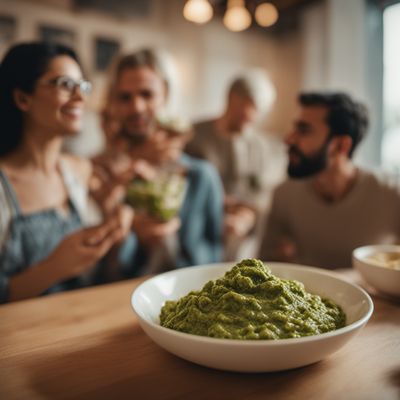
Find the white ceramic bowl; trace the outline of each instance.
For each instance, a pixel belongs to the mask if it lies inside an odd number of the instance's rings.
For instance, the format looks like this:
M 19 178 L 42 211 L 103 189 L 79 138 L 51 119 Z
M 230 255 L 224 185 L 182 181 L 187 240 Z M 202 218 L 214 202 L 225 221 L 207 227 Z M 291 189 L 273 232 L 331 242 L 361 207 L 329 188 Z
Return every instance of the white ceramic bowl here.
M 353 267 L 358 270 L 367 283 L 369 284 L 380 292 L 394 296 L 400 296 L 400 270 L 396 270 L 389 268 L 377 265 L 367 259 L 370 256 L 378 252 L 400 252 L 400 246 L 396 245 L 371 245 L 357 248 L 353 252 Z
M 233 263 L 226 263 L 179 269 L 159 275 L 144 282 L 134 291 L 131 301 L 134 310 L 144 331 L 159 345 L 168 351 L 189 361 L 217 369 L 245 372 L 263 372 L 290 369 L 314 363 L 326 357 L 340 348 L 366 324 L 374 310 L 372 300 L 364 290 L 335 276 L 331 273 L 315 268 L 282 263 L 267 263 L 275 275 L 287 279 L 295 279 L 304 283 L 306 290 L 330 299 L 341 306 L 347 317 L 346 326 L 334 331 L 309 337 L 288 339 L 247 341 L 211 338 L 182 333 L 159 326 L 159 312 L 166 300 L 175 300 L 185 295 L 190 291 L 201 289 L 206 282 L 223 276 L 226 271 L 232 268 Z

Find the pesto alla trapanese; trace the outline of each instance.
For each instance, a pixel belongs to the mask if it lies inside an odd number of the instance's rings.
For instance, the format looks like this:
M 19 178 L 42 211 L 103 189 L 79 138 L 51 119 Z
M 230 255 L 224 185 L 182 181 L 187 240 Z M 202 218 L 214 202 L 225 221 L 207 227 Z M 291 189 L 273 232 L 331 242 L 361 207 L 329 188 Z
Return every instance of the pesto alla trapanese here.
M 346 317 L 341 308 L 328 299 L 322 299 L 318 296 L 306 292 L 302 283 L 292 280 L 281 279 L 275 276 L 271 272 L 260 260 L 248 259 L 242 261 L 236 265 L 221 278 L 207 283 L 200 291 L 193 291 L 177 301 L 167 301 L 161 310 L 160 323 L 164 327 L 186 333 L 217 338 L 249 340 L 295 338 L 325 333 L 345 326 Z

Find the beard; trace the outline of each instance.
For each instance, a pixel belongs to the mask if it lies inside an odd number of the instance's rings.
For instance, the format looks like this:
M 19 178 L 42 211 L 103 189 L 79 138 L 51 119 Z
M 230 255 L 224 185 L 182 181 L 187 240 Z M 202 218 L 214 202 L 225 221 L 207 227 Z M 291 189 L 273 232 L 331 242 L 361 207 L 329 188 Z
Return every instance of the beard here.
M 131 144 L 133 145 L 137 144 L 141 144 L 145 142 L 148 136 L 148 135 L 142 132 L 133 132 L 122 128 L 119 133 L 119 136 L 123 138 Z
M 149 136 L 151 135 L 155 128 L 156 124 L 155 120 L 150 118 L 143 121 L 138 125 L 136 121 L 135 116 L 132 116 L 123 123 L 120 131 L 120 135 L 131 143 L 134 144 L 140 144 L 146 141 Z
M 327 164 L 327 154 L 329 142 L 328 140 L 321 148 L 318 152 L 311 156 L 307 156 L 303 153 L 297 148 L 293 146 L 289 146 L 289 154 L 295 154 L 299 158 L 299 162 L 295 164 L 290 162 L 287 169 L 288 175 L 292 178 L 303 178 L 310 177 L 320 172 L 326 168 Z

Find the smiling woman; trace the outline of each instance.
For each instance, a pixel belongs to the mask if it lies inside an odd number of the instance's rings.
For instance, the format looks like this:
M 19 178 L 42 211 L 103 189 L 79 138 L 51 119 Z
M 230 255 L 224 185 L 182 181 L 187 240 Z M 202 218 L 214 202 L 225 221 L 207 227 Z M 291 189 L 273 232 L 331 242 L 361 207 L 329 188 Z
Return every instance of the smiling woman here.
M 61 145 L 64 137 L 77 133 L 81 128 L 86 95 L 90 93 L 91 84 L 82 78 L 82 72 L 76 55 L 73 50 L 62 45 L 35 42 L 22 44 L 12 47 L 2 61 L 0 69 L 0 120 L 2 124 L 2 138 L 0 142 L 0 250 L 0 301 L 16 300 L 56 291 L 80 287 L 91 282 L 91 269 L 123 234 L 120 213 L 114 215 L 99 226 L 84 230 L 81 216 L 84 212 L 88 181 L 91 174 L 91 167 L 88 162 L 61 153 Z M 124 218 L 129 220 L 131 213 Z

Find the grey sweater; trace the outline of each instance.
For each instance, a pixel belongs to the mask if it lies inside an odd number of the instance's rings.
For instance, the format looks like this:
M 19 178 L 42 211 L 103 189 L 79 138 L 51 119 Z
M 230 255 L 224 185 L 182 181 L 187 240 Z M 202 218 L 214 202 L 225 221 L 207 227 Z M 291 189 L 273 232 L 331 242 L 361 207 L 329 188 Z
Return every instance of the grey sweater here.
M 271 212 L 269 216 L 259 254 L 261 259 L 281 261 L 277 248 L 282 238 L 287 239 L 295 245 L 296 253 L 293 262 L 331 269 L 351 267 L 352 250 L 359 246 L 373 244 L 392 244 L 400 241 L 400 190 L 398 186 L 391 184 L 385 180 L 367 172 L 360 171 L 355 185 L 342 201 L 334 203 L 329 203 L 320 198 L 312 188 L 310 179 L 296 180 L 289 180 L 280 185 L 274 194 Z

